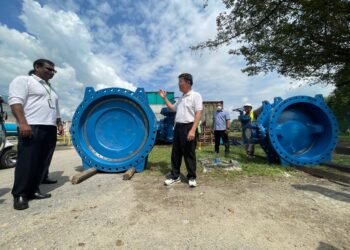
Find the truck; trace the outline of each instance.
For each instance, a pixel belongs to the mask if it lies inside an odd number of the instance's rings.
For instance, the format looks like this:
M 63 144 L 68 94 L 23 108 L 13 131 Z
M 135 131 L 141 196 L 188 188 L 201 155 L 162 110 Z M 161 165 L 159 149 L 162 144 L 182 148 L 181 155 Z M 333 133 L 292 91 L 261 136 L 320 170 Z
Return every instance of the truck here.
M 7 113 L 4 111 L 3 106 L 4 100 L 1 95 L 0 98 L 0 169 L 11 168 L 16 166 L 17 160 L 17 150 L 15 150 L 15 145 L 8 140 L 7 137 L 5 126 L 5 121 L 7 118 Z

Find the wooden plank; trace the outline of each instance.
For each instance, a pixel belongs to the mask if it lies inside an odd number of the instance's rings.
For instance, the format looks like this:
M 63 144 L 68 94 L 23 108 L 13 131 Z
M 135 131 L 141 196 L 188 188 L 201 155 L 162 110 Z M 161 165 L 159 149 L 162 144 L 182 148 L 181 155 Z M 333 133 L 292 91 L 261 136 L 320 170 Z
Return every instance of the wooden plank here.
M 126 171 L 123 175 L 123 180 L 130 180 L 134 174 L 136 170 L 136 169 L 135 167 L 131 167 L 130 169 Z
M 94 168 L 90 168 L 78 174 L 74 175 L 71 181 L 72 184 L 78 184 L 89 178 L 94 175 L 98 172 L 97 169 Z

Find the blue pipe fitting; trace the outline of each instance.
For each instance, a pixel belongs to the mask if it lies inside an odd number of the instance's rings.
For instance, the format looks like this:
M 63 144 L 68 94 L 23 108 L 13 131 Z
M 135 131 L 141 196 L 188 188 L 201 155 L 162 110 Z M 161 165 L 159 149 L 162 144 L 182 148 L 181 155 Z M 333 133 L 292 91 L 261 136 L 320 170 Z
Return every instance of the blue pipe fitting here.
M 161 109 L 161 114 L 165 117 L 159 121 L 158 124 L 157 141 L 159 141 L 165 143 L 172 143 L 174 139 L 174 125 L 175 117 L 176 113 L 170 110 L 166 107 L 165 107 Z
M 107 172 L 121 172 L 127 170 L 132 167 L 135 167 L 137 172 L 142 172 L 146 164 L 148 154 L 150 153 L 156 140 L 157 124 L 156 118 L 148 103 L 144 88 L 139 88 L 134 92 L 126 89 L 118 88 L 109 88 L 96 91 L 91 87 L 86 87 L 84 98 L 74 114 L 70 131 L 73 145 L 82 159 L 83 169 L 94 168 L 100 171 Z
M 275 98 L 272 104 L 266 101 L 263 102 L 262 111 L 257 120 L 250 125 L 252 131 L 250 141 L 254 143 L 259 143 L 267 155 L 268 159 L 270 163 L 280 163 L 285 166 L 292 165 L 300 166 L 309 165 L 316 165 L 331 160 L 332 153 L 337 145 L 338 135 L 338 127 L 336 119 L 334 115 L 323 99 L 322 95 L 316 95 L 315 97 L 303 96 L 296 96 L 283 100 L 279 97 Z

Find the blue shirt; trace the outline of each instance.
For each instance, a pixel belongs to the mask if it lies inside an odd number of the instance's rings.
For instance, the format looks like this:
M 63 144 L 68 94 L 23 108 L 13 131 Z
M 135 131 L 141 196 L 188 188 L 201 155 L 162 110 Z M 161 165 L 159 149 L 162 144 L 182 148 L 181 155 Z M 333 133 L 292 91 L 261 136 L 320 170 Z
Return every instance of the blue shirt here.
M 223 110 L 224 111 L 217 111 L 214 113 L 213 120 L 213 130 L 225 130 L 227 129 L 226 125 L 226 121 L 231 119 L 228 112 Z

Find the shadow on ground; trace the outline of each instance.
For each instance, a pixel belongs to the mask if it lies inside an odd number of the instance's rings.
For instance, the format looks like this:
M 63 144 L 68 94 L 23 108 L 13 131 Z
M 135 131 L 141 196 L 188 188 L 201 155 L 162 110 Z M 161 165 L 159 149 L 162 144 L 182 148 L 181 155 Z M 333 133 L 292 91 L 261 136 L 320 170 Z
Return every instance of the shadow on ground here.
M 75 167 L 74 166 L 75 171 L 79 172 L 83 172 L 84 170 L 82 165 L 80 165 Z
M 10 191 L 12 190 L 9 188 L 1 188 L 0 191 L 0 197 L 4 195 Z M 0 199 L 0 204 L 4 202 L 5 200 L 4 199 Z
M 308 184 L 305 185 L 295 184 L 293 185 L 292 185 L 295 189 L 300 190 L 318 193 L 330 198 L 341 201 L 350 203 L 350 194 L 342 192 L 336 191 L 320 186 Z
M 348 184 L 350 184 L 350 176 L 344 173 L 335 173 L 320 169 L 314 168 L 298 167 L 295 169 L 302 171 L 315 177 L 322 178 L 324 178 L 330 181 L 336 181 Z
M 63 171 L 56 171 L 54 172 L 50 172 L 49 175 L 50 179 L 58 180 L 57 181 L 57 183 L 53 184 L 44 184 L 40 185 L 40 190 L 45 193 L 48 193 L 62 186 L 67 182 L 69 181 L 69 177 L 67 176 L 63 176 Z
M 329 244 L 323 242 L 319 242 L 319 245 L 316 250 L 340 250 L 340 249 L 333 246 Z
M 8 188 L 1 188 L 0 191 L 0 197 L 4 195 L 10 191 L 12 189 Z
M 152 171 L 159 171 L 164 175 L 168 174 L 171 170 L 171 168 L 168 162 L 163 161 L 161 162 L 154 162 L 148 161 L 147 165 L 145 169 L 145 170 Z

